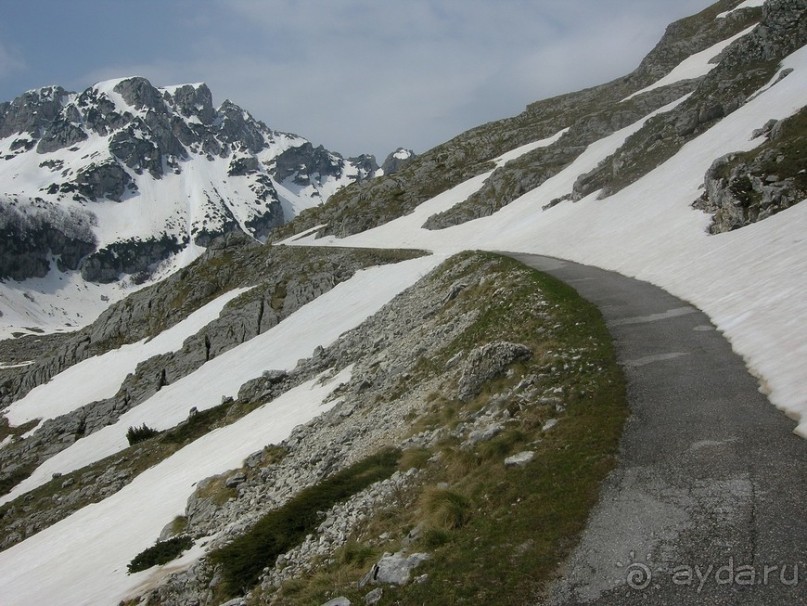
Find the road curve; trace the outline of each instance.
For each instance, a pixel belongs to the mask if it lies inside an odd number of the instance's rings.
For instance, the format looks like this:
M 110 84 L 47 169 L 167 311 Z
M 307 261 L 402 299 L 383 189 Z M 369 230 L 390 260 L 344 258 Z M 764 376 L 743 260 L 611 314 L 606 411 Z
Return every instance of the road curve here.
M 643 605 L 725 604 L 784 605 L 807 604 L 807 441 L 792 433 L 796 424 L 771 405 L 740 359 L 704 313 L 655 286 L 608 271 L 537 255 L 504 253 L 530 266 L 563 280 L 600 308 L 615 342 L 618 357 L 626 375 L 631 416 L 625 426 L 617 469 L 608 477 L 579 544 L 550 591 L 552 604 Z

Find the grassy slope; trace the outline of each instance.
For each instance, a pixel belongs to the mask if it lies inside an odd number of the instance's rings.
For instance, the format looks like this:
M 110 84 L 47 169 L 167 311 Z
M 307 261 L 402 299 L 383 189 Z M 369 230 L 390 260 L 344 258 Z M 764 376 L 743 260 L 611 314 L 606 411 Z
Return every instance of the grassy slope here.
M 408 550 L 429 552 L 432 557 L 415 572 L 428 575 L 428 581 L 399 588 L 385 587 L 381 604 L 458 603 L 473 600 L 483 603 L 524 604 L 537 597 L 574 544 L 598 495 L 599 485 L 614 464 L 622 425 L 627 415 L 624 380 L 614 357 L 610 339 L 598 310 L 580 298 L 573 289 L 545 275 L 524 268 L 510 258 L 479 254 L 469 272 L 484 266 L 489 279 L 464 291 L 451 313 L 460 313 L 463 308 L 481 304 L 484 309 L 473 325 L 434 360 L 424 360 L 412 381 L 425 381 L 439 375 L 452 355 L 498 339 L 527 344 L 535 353 L 530 361 L 515 364 L 509 374 L 488 384 L 477 398 L 464 403 L 455 398 L 456 384 L 450 381 L 429 396 L 432 404 L 424 415 L 412 420 L 412 433 L 445 429 L 444 437 L 431 447 L 405 451 L 400 467 L 421 467 L 421 482 L 396 504 L 376 514 L 336 556 L 311 577 L 287 582 L 278 592 L 256 591 L 252 599 L 255 604 L 318 604 L 340 594 L 359 604 L 371 587 L 357 590 L 357 582 L 384 551 L 397 551 L 406 532 L 419 525 L 422 535 Z M 470 449 L 461 446 L 461 439 L 452 436 L 478 412 L 493 407 L 506 408 L 512 417 L 501 434 Z M 504 457 L 525 450 L 535 450 L 536 458 L 524 468 L 504 468 Z M 546 432 L 542 428 L 549 418 L 558 418 L 558 424 Z M 524 381 L 541 389 L 523 391 Z M 507 290 L 496 285 L 507 282 Z

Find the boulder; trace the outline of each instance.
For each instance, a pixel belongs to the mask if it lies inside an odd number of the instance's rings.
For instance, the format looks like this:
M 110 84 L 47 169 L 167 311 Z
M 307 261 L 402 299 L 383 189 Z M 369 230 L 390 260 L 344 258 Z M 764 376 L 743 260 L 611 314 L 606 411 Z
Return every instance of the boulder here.
M 398 552 L 393 554 L 387 553 L 378 561 L 362 579 L 359 583 L 360 588 L 370 583 L 379 584 L 405 585 L 409 582 L 411 575 L 411 571 L 425 561 L 429 559 L 429 554 L 421 553 L 412 554 L 407 556 L 402 552 Z
M 486 383 L 500 376 L 513 362 L 529 359 L 533 353 L 529 348 L 521 344 L 500 341 L 487 344 L 472 351 L 465 362 L 462 374 L 459 381 L 457 398 L 463 401 L 469 401 L 479 394 Z

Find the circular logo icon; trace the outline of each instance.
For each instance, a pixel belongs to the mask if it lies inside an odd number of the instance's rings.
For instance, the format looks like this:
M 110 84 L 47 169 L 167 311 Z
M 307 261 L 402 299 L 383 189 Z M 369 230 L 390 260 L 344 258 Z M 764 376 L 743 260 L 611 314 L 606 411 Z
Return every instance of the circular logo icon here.
M 633 562 L 627 568 L 627 573 L 626 580 L 629 587 L 635 590 L 643 590 L 651 583 L 652 575 L 650 568 L 646 565 L 638 562 Z

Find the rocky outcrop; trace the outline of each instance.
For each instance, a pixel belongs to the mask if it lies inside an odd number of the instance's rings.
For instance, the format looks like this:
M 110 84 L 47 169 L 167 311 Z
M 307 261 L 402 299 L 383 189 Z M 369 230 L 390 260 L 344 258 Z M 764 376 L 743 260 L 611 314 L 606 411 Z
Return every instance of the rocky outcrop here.
M 383 174 L 388 176 L 397 173 L 416 158 L 416 154 L 411 150 L 402 148 L 398 148 L 397 150 L 389 154 L 384 161 L 381 167 Z
M 431 557 L 426 553 L 416 553 L 409 555 L 402 552 L 386 553 L 382 557 L 361 580 L 359 586 L 370 584 L 404 585 L 410 582 L 413 570 Z
M 163 158 L 159 146 L 152 141 L 138 136 L 138 127 L 133 124 L 126 128 L 116 132 L 110 140 L 109 147 L 110 152 L 132 170 L 138 174 L 142 174 L 143 170 L 148 170 L 153 177 L 158 178 L 163 174 Z
M 230 101 L 226 100 L 218 109 L 217 116 L 218 127 L 215 136 L 221 141 L 231 145 L 233 149 L 243 149 L 252 154 L 256 154 L 266 147 L 266 137 L 268 129 L 264 124 L 257 122 L 244 110 Z
M 684 82 L 659 89 L 638 97 L 580 117 L 570 127 L 558 141 L 550 146 L 537 149 L 507 163 L 493 172 L 480 190 L 444 212 L 430 216 L 423 226 L 427 229 L 441 229 L 493 214 L 522 195 L 536 188 L 568 166 L 591 144 L 637 121 L 651 112 L 690 92 L 695 86 L 695 82 Z
M 113 243 L 87 256 L 81 263 L 81 275 L 86 280 L 99 283 L 108 283 L 116 281 L 122 273 L 132 275 L 134 283 L 141 283 L 147 280 L 157 265 L 182 249 L 187 243 L 177 241 L 175 237 L 165 234 L 161 237 L 154 237 L 147 239 L 123 241 Z
M 375 177 L 379 167 L 375 157 L 371 154 L 363 154 L 357 157 L 353 157 L 348 159 L 349 162 L 358 169 L 358 181 L 360 182 Z
M 79 126 L 81 118 L 74 106 L 70 111 L 55 119 L 48 127 L 46 131 L 42 136 L 36 148 L 37 153 L 43 154 L 69 147 L 87 139 L 87 135 Z
M 506 342 L 494 342 L 483 346 L 471 352 L 464 364 L 462 374 L 459 380 L 457 398 L 463 401 L 470 400 L 480 393 L 483 387 L 490 381 L 502 375 L 510 365 L 516 362 L 529 359 L 532 354 L 531 350 L 524 345 Z
M 0 110 L 0 139 L 15 135 L 26 134 L 38 139 L 41 133 L 47 131 L 52 123 L 57 120 L 62 112 L 64 102 L 70 94 L 61 87 L 47 87 L 39 90 L 29 91 L 3 106 Z
M 807 42 L 807 13 L 797 0 L 770 0 L 760 9 L 738 11 L 725 20 L 730 26 L 729 31 L 739 32 L 755 23 L 760 23 L 755 29 L 729 46 L 722 54 L 718 65 L 699 81 L 692 95 L 671 111 L 648 120 L 642 128 L 627 139 L 620 149 L 589 173 L 579 177 L 573 188 L 573 199 L 579 199 L 599 190 L 601 196 L 607 196 L 625 187 L 671 157 L 688 141 L 704 132 L 718 121 L 736 110 L 776 76 L 780 61 Z
M 130 176 L 114 159 L 100 164 L 92 164 L 78 172 L 75 182 L 78 192 L 87 199 L 94 201 L 106 198 L 115 201 L 120 202 L 126 192 L 130 191 L 133 184 Z
M 766 141 L 756 149 L 749 152 L 729 154 L 716 160 L 707 171 L 704 181 L 704 192 L 698 200 L 693 203 L 693 207 L 712 214 L 713 220 L 709 228 L 709 233 L 716 234 L 734 230 L 769 217 L 807 199 L 807 173 L 800 155 L 807 144 L 807 110 L 802 110 L 797 114 L 783 121 L 770 121 L 759 131 L 753 134 L 758 137 L 765 137 Z
M 324 177 L 341 175 L 345 165 L 343 160 L 340 156 L 328 151 L 321 145 L 315 148 L 309 142 L 300 146 L 286 150 L 276 158 L 275 167 L 273 173 L 274 178 L 279 182 L 290 179 L 297 185 L 307 185 L 311 183 L 319 183 Z

